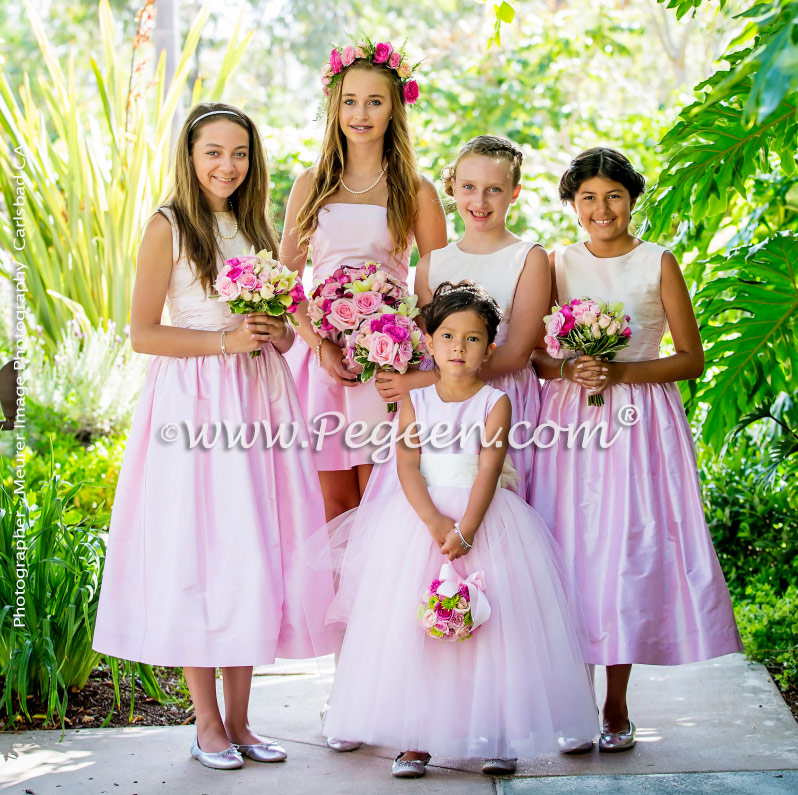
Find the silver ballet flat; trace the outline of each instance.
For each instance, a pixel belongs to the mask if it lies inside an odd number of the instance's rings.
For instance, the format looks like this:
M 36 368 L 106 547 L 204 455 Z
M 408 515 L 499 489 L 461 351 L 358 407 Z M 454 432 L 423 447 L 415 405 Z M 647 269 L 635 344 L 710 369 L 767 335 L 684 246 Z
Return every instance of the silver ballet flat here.
M 238 744 L 233 744 L 239 753 L 257 762 L 267 762 L 267 763 L 284 761 L 287 757 L 287 752 L 283 747 L 274 742 L 260 742 L 260 743 L 248 745 Z
M 326 745 L 331 749 L 337 752 L 348 752 L 356 750 L 361 747 L 362 743 L 358 741 L 352 741 L 331 737 L 326 739 Z
M 636 738 L 636 726 L 630 721 L 628 721 L 628 729 L 623 732 L 612 732 L 607 729 L 605 724 L 601 732 L 599 742 L 599 752 L 620 752 L 630 750 L 635 746 Z
M 592 749 L 594 744 L 592 740 L 583 741 L 576 738 L 558 738 L 559 753 L 569 755 L 575 755 L 589 753 Z
M 482 773 L 489 775 L 495 775 L 499 776 L 506 775 L 511 775 L 515 773 L 517 768 L 517 759 L 497 759 L 485 759 L 482 763 Z
M 198 741 L 196 733 L 190 752 L 191 756 L 196 759 L 203 765 L 209 768 L 216 769 L 234 769 L 241 768 L 244 764 L 242 756 L 233 744 L 221 751 L 217 752 L 205 752 L 199 747 Z
M 426 771 L 426 767 L 431 758 L 430 754 L 426 754 L 426 758 L 418 760 L 402 760 L 401 757 L 407 752 L 401 752 L 395 759 L 392 764 L 391 774 L 395 777 L 400 778 L 419 778 L 424 776 Z

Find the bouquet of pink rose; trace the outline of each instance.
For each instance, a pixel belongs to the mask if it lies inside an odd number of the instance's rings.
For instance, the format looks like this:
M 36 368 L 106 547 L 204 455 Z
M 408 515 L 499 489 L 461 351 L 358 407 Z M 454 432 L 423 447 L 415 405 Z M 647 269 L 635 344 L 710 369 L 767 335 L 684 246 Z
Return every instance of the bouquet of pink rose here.
M 233 313 L 242 314 L 253 312 L 264 312 L 274 317 L 285 317 L 295 326 L 299 325 L 293 316 L 301 302 L 306 300 L 302 284 L 297 274 L 273 259 L 271 252 L 263 250 L 255 254 L 253 246 L 249 253 L 226 260 L 214 283 L 214 288 L 221 301 L 226 302 Z M 260 355 L 260 350 L 249 353 L 252 357 Z
M 416 295 L 405 295 L 401 301 L 393 307 L 382 306 L 378 314 L 365 317 L 355 331 L 349 336 L 346 357 L 350 370 L 357 373 L 360 382 L 367 382 L 379 371 L 406 372 L 410 365 L 421 363 L 426 351 L 423 334 L 413 319 L 419 314 Z M 387 411 L 392 412 L 397 410 L 397 403 L 387 403 Z
M 438 579 L 433 580 L 428 589 L 423 592 L 417 612 L 418 622 L 428 636 L 445 641 L 465 641 L 490 617 L 491 609 L 484 592 L 484 573 L 480 571 L 472 574 L 465 580 L 461 580 L 450 563 L 443 563 Z
M 325 279 L 319 282 L 311 292 L 309 300 L 308 314 L 315 329 L 321 336 L 334 342 L 341 347 L 346 347 L 348 337 L 364 320 L 377 314 L 385 307 L 394 307 L 401 301 L 406 292 L 399 281 L 385 272 L 374 262 L 367 262 L 361 267 L 341 266 Z
M 551 314 L 543 318 L 546 329 L 545 341 L 549 355 L 556 358 L 565 358 L 568 351 L 576 355 L 587 355 L 604 358 L 610 360 L 621 350 L 628 346 L 632 332 L 629 326 L 630 316 L 623 314 L 623 302 L 618 302 L 611 304 L 595 299 L 584 298 L 572 300 L 562 306 L 554 305 Z M 588 404 L 592 406 L 601 406 L 605 402 L 601 394 L 588 395 Z

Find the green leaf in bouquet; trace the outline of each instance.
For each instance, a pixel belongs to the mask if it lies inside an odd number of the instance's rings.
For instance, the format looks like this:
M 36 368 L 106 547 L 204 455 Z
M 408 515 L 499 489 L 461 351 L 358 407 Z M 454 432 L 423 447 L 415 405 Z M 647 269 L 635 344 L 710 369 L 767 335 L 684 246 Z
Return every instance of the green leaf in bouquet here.
M 370 380 L 375 374 L 377 368 L 376 363 L 372 362 L 367 362 L 364 366 L 363 372 L 361 374 L 360 379 L 362 382 L 366 382 Z

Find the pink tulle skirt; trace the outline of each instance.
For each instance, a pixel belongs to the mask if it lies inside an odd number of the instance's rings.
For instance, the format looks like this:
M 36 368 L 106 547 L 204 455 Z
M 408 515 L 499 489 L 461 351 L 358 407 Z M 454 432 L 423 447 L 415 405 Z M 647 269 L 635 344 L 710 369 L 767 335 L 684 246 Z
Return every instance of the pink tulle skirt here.
M 564 435 L 550 447 L 537 446 L 533 475 L 532 503 L 553 531 L 581 593 L 583 610 L 591 640 L 587 662 L 607 665 L 632 663 L 674 665 L 710 658 L 742 649 L 728 592 L 704 517 L 692 436 L 676 383 L 617 385 L 604 393 L 604 407 L 589 407 L 582 387 L 562 379 L 545 383 L 539 421 L 564 428 L 606 421 L 607 442 L 617 434 L 616 442 L 604 449 L 596 443 L 568 446 Z M 547 429 L 540 442 L 549 444 L 553 431 Z
M 541 518 L 521 498 L 505 489 L 498 489 L 470 553 L 453 564 L 461 578 L 482 570 L 492 616 L 464 642 L 447 643 L 427 636 L 417 622 L 417 608 L 421 595 L 438 574 L 444 558 L 401 491 L 385 496 L 335 520 L 323 533 L 332 532 L 332 549 L 341 550 L 339 590 L 327 617 L 348 623 L 324 725 L 325 734 L 376 744 L 467 758 L 528 757 L 557 749 L 558 737 L 591 739 L 597 728 L 596 707 L 583 658 L 578 612 L 572 609 L 560 554 Z M 431 486 L 429 491 L 436 505 L 450 516 L 463 516 L 470 488 Z
M 95 650 L 125 659 L 170 666 L 237 666 L 272 663 L 276 657 L 301 658 L 336 649 L 338 634 L 324 624 L 324 615 L 333 596 L 332 575 L 308 568 L 304 555 L 313 549 L 310 538 L 324 520 L 317 475 L 307 448 L 298 443 L 308 436 L 291 377 L 282 356 L 266 344 L 260 356 L 153 357 L 135 415 L 116 492 L 93 645 Z M 238 443 L 228 448 L 226 435 L 209 449 L 189 449 L 186 424 L 196 431 L 203 423 L 226 422 L 233 431 L 243 424 L 264 423 L 274 430 L 282 423 L 297 423 L 297 445 L 267 449 L 261 438 L 247 450 Z

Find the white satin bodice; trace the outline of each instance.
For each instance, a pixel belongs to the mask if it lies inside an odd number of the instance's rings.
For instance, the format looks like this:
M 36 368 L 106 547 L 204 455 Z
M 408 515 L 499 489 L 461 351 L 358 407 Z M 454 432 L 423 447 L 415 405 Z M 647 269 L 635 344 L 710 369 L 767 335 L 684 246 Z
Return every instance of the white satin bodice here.
M 667 326 L 665 310 L 661 298 L 661 260 L 666 248 L 644 241 L 629 253 L 618 257 L 600 258 L 592 255 L 583 242 L 570 245 L 555 252 L 555 270 L 558 301 L 561 305 L 573 299 L 586 297 L 611 302 L 623 301 L 624 313 L 630 316 L 629 324 L 632 331 L 629 346 L 617 354 L 616 361 L 641 361 L 659 358 L 659 346 Z
M 226 303 L 207 293 L 196 276 L 191 264 L 180 250 L 178 231 L 171 208 L 162 206 L 159 211 L 169 220 L 172 227 L 172 241 L 173 265 L 167 290 L 166 303 L 171 326 L 207 330 L 231 330 L 237 328 L 243 320 L 243 316 L 232 313 Z M 225 260 L 249 252 L 250 245 L 245 236 L 239 230 L 233 239 L 217 238 L 222 255 L 217 264 L 220 268 Z M 231 212 L 214 213 L 223 233 L 227 234 L 235 228 L 235 219 Z
M 481 285 L 494 299 L 505 313 L 497 333 L 496 344 L 501 345 L 506 341 L 517 284 L 523 269 L 527 255 L 536 243 L 522 240 L 489 254 L 473 254 L 462 251 L 456 242 L 431 252 L 428 279 L 429 288 L 433 292 L 442 283 L 448 281 L 455 284 L 466 279 Z
M 387 224 L 387 208 L 377 205 L 334 202 L 327 204 L 319 210 L 316 228 L 311 237 L 312 280 L 314 284 L 324 279 L 339 267 L 361 267 L 367 260 L 379 263 L 383 269 L 406 285 L 411 251 L 411 240 L 399 261 L 390 255 L 393 243 Z

